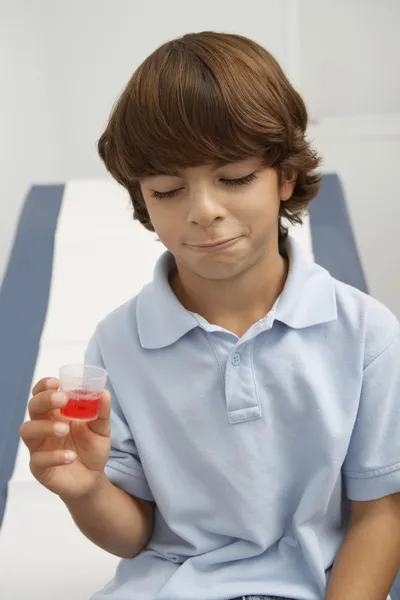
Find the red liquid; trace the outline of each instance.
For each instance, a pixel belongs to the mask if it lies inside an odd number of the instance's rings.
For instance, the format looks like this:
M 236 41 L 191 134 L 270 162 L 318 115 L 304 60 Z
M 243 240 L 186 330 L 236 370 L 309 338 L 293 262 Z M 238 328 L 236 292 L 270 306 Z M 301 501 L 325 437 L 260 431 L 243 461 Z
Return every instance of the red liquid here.
M 102 396 L 102 392 L 89 390 L 74 390 L 65 392 L 68 396 L 68 404 L 60 410 L 61 414 L 67 418 L 84 421 L 88 421 L 96 419 L 98 416 L 100 400 Z

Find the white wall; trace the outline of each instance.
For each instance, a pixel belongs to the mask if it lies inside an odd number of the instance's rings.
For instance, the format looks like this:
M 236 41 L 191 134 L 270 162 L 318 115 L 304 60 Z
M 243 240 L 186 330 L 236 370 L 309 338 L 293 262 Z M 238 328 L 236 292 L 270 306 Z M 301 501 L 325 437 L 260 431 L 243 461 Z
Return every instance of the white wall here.
M 398 63 L 400 56 L 400 1 L 393 0 L 299 0 L 299 35 L 301 59 L 301 87 L 313 118 L 338 117 L 351 117 L 359 115 L 400 113 L 400 85 Z
M 6 263 L 23 198 L 31 182 L 44 182 L 57 179 L 60 175 L 57 160 L 57 149 L 60 144 L 57 134 L 57 113 L 47 92 L 51 84 L 47 76 L 46 63 L 41 53 L 40 40 L 29 19 L 23 18 L 23 2 L 0 2 L 0 77 L 1 83 L 0 108 L 0 278 Z

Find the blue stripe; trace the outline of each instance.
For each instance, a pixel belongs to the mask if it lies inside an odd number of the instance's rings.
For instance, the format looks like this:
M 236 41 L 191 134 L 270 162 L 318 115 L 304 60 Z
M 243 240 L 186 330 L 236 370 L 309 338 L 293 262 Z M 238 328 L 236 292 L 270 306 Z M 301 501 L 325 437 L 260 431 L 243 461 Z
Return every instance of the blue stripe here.
M 368 292 L 366 280 L 356 244 L 341 184 L 338 176 L 333 174 L 323 176 L 321 189 L 317 197 L 310 205 L 309 213 L 311 230 L 312 246 L 316 262 L 324 267 L 337 279 L 355 287 L 364 292 Z
M 23 420 L 37 358 L 40 341 L 47 311 L 52 272 L 55 234 L 65 185 L 33 186 L 24 203 L 7 269 L 0 291 L 0 418 L 0 525 L 3 517 L 7 494 L 7 485 L 13 471 L 19 439 L 18 430 Z

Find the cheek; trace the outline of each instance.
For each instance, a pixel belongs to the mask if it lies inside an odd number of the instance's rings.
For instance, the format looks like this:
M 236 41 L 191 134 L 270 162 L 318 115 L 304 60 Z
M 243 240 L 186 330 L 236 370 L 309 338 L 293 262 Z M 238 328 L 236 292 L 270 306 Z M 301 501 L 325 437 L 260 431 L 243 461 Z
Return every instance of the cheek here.
M 145 204 L 152 224 L 156 231 L 159 229 L 163 221 L 162 216 L 162 210 L 160 210 L 160 205 L 152 199 L 145 199 Z
M 276 190 L 263 189 L 257 190 L 242 199 L 245 200 L 237 207 L 236 214 L 237 216 L 242 222 L 246 222 L 257 228 L 264 227 L 268 223 L 275 223 L 279 215 L 280 201 L 279 196 Z
M 156 205 L 150 202 L 146 202 L 146 205 L 150 218 L 152 224 L 158 237 L 164 245 L 170 248 L 173 244 L 179 234 L 180 229 L 179 226 L 179 220 L 173 216 L 168 208 L 161 205 L 161 203 Z

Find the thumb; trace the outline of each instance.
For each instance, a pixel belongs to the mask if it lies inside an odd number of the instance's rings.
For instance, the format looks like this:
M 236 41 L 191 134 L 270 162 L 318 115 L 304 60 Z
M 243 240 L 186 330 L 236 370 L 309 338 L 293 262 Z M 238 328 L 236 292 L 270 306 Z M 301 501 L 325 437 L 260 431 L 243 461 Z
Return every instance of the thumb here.
M 99 412 L 98 418 L 88 423 L 88 427 L 95 433 L 102 436 L 106 437 L 110 437 L 110 422 L 111 400 L 111 395 L 108 390 L 104 390 L 102 397 L 100 401 Z

